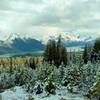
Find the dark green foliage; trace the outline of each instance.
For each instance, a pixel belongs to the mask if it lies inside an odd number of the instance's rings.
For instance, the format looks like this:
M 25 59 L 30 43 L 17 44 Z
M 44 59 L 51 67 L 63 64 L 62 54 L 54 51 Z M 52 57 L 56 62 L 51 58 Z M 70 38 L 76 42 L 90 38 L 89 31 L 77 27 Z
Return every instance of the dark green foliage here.
M 44 60 L 49 62 L 51 65 L 52 62 L 55 58 L 56 51 L 55 48 L 56 50 L 56 45 L 55 41 L 49 41 L 47 45 L 47 47 L 44 54 Z
M 100 36 L 96 41 L 94 45 L 94 50 L 97 54 L 100 50 Z
M 67 65 L 68 61 L 67 57 L 67 53 L 66 49 L 63 45 L 61 40 L 61 36 L 60 35 L 57 42 L 53 41 L 55 40 L 50 40 L 47 45 L 44 55 L 44 60 L 50 63 L 50 64 L 54 63 L 53 64 L 57 66 L 57 67 L 63 63 L 65 65 Z
M 55 93 L 56 88 L 54 84 L 53 85 L 52 81 L 49 81 L 48 84 L 45 89 L 49 94 L 55 94 L 56 92 Z
M 12 58 L 12 56 L 10 59 L 10 72 L 12 75 L 13 69 L 12 61 L 13 63 Z
M 93 49 L 91 53 L 91 59 L 90 57 L 91 61 L 92 62 L 97 62 L 97 60 L 100 60 L 100 37 L 96 39 Z
M 97 100 L 100 100 L 100 71 L 99 68 L 96 76 L 96 81 L 93 85 L 91 89 L 90 87 L 90 92 L 92 96 L 97 98 Z
M 100 81 L 98 81 L 95 85 L 92 92 L 94 93 L 92 94 L 99 96 L 100 94 Z
M 88 60 L 88 49 L 87 44 L 84 49 L 83 56 L 84 63 L 87 64 Z
M 36 65 L 34 57 L 33 59 L 32 57 L 29 61 L 29 67 L 35 70 L 36 69 Z
M 78 68 L 73 68 L 73 69 L 69 71 L 67 76 L 65 78 L 66 83 L 70 83 L 70 86 L 75 86 L 79 85 L 79 84 L 81 81 L 80 73 Z
M 37 87 L 37 89 L 36 94 L 40 94 L 43 93 L 43 90 L 39 84 Z

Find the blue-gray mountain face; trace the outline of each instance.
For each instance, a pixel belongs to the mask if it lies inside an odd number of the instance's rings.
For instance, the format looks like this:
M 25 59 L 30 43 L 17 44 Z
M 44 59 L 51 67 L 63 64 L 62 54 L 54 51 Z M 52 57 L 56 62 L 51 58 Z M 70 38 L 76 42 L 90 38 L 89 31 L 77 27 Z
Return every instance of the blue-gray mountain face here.
M 92 46 L 94 44 L 95 40 L 90 40 L 92 41 L 67 41 L 67 43 L 64 43 L 66 47 L 84 47 L 86 44 Z
M 13 39 L 11 43 L 7 43 L 7 40 L 6 42 L 4 41 L 0 41 L 0 55 L 7 54 L 14 54 L 14 53 L 18 54 L 19 52 L 19 54 L 27 52 L 28 54 L 28 52 L 41 51 L 45 49 L 45 45 L 40 42 L 40 41 L 33 39 L 28 38 L 28 39 L 15 38 L 14 41 Z

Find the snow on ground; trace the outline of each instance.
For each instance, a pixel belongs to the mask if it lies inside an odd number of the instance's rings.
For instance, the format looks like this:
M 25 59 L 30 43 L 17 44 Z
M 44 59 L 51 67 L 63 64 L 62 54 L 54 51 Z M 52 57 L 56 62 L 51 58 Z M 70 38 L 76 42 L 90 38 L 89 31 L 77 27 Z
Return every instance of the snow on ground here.
M 5 91 L 6 92 L 1 93 L 1 96 L 2 100 L 27 100 L 28 96 L 28 95 L 21 87 L 17 87 L 17 86 L 13 88 Z
M 11 89 L 9 89 L 2 93 L 0 93 L 0 100 L 30 100 L 28 99 L 30 95 L 36 100 L 88 100 L 81 95 L 79 94 L 72 94 L 67 92 L 66 89 L 64 89 L 57 91 L 57 94 L 56 95 L 52 95 L 47 97 L 44 96 L 44 94 L 38 95 L 30 94 L 26 92 L 25 91 L 22 87 L 17 86 Z

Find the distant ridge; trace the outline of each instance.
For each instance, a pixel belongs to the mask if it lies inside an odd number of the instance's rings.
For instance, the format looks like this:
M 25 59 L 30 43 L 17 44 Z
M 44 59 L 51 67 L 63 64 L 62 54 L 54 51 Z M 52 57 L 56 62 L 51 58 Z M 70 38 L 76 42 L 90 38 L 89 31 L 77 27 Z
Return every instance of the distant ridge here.
M 75 34 L 70 34 L 64 33 L 62 34 L 61 35 L 63 44 L 67 47 L 80 46 L 84 47 L 86 44 L 93 45 L 95 41 L 95 39 L 89 36 L 90 37 L 84 37 L 84 38 L 79 35 Z M 46 44 L 48 40 L 55 40 L 56 41 L 58 37 L 58 33 L 57 35 L 45 36 L 43 37 L 42 41 L 45 45 Z
M 39 40 L 32 38 L 26 37 L 22 37 L 18 34 L 10 34 L 8 38 L 6 40 L 2 41 L 0 41 L 0 55 L 3 55 L 8 54 L 8 55 L 12 54 L 15 55 L 13 54 L 17 55 L 16 54 L 20 55 L 29 54 L 29 55 L 34 54 L 33 52 L 36 52 L 34 53 L 41 51 L 44 51 L 45 50 L 45 46 L 48 40 L 54 40 L 56 41 L 58 36 L 57 35 L 53 36 L 44 36 L 45 38 L 41 40 Z M 95 41 L 96 40 L 91 37 L 82 38 L 78 35 L 66 34 L 61 34 L 62 36 L 62 40 L 63 44 L 67 47 L 81 47 L 83 48 L 86 44 L 93 45 Z
M 24 52 L 28 52 L 26 53 L 36 51 L 40 51 L 44 50 L 45 46 L 45 45 L 41 43 L 41 41 L 35 39 L 29 38 L 21 38 L 19 35 L 13 34 L 11 35 L 4 41 L 0 42 L 1 46 L 0 44 L 0 55 L 6 54 L 10 54 L 19 53 L 19 54 L 23 53 L 24 55 Z

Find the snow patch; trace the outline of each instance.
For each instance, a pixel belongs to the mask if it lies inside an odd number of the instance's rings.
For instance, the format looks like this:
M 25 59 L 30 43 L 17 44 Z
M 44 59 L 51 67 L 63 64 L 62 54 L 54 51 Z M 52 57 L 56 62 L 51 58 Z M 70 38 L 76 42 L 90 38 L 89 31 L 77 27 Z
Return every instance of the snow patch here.
M 74 94 L 68 93 L 67 89 L 65 88 L 66 89 L 62 88 L 61 90 L 57 91 L 57 94 L 56 95 L 52 95 L 45 97 L 44 98 L 44 94 L 39 95 L 31 94 L 30 94 L 26 92 L 25 91 L 22 87 L 17 86 L 15 87 L 10 89 L 5 91 L 6 92 L 1 93 L 0 96 L 1 96 L 0 100 L 28 100 L 29 96 L 31 96 L 36 100 L 88 100 L 86 99 L 81 95 L 79 94 Z

